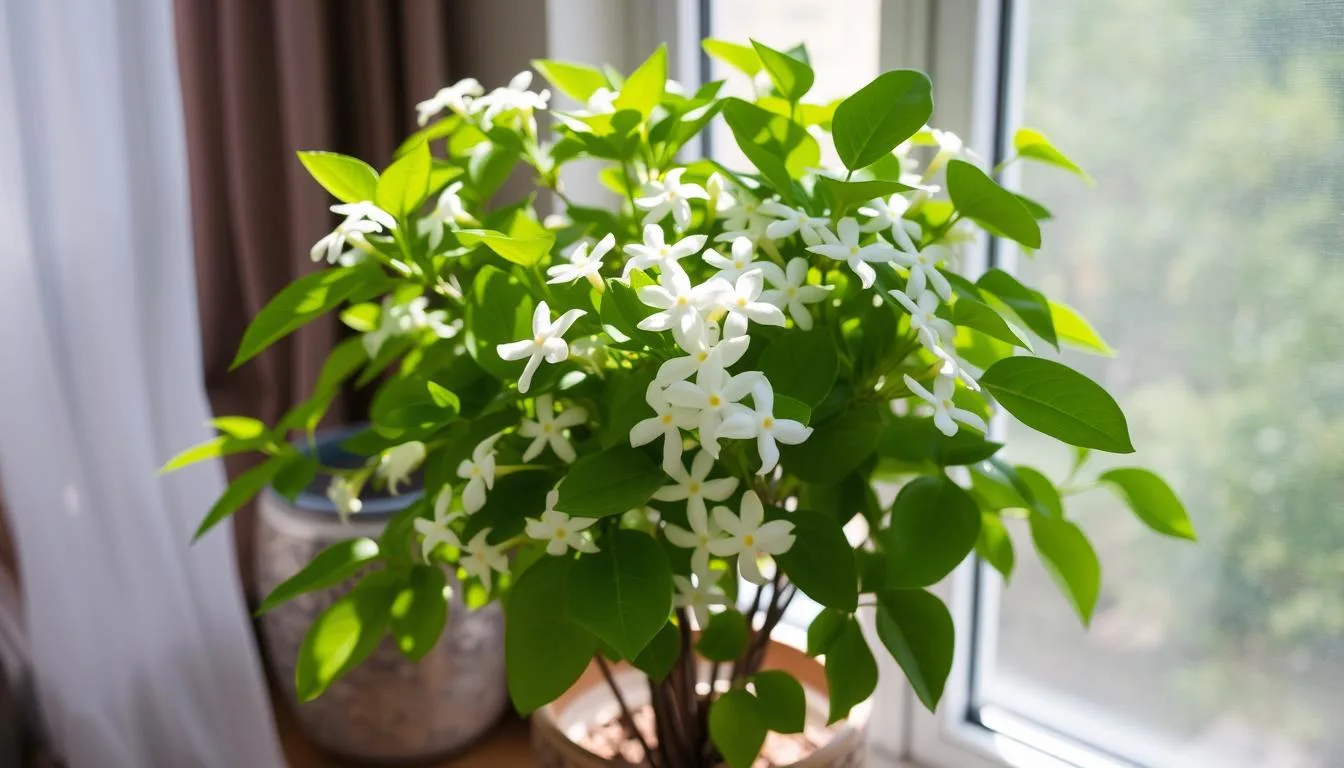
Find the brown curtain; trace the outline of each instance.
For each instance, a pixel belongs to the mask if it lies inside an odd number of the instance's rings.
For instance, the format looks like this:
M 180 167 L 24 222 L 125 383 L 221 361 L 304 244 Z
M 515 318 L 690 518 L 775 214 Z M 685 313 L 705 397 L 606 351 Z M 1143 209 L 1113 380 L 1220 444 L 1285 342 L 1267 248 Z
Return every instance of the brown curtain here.
M 476 76 L 488 85 L 501 83 L 544 49 L 544 0 L 453 2 L 446 0 L 176 0 L 176 26 L 190 169 L 196 268 L 206 384 L 214 412 L 252 415 L 269 423 L 309 393 L 325 356 L 342 331 L 335 317 L 313 323 L 236 371 L 227 370 L 247 323 L 267 300 L 293 279 L 314 269 L 308 255 L 310 245 L 333 226 L 329 196 L 310 179 L 294 154 L 299 149 L 327 149 L 354 155 L 382 168 L 401 139 L 414 130 L 414 105 L 457 77 Z M 251 556 L 252 514 L 246 509 L 235 518 L 240 564 L 248 594 L 254 597 Z M 334 423 L 360 419 L 365 404 L 358 395 L 335 402 L 328 420 Z M 509 43 L 504 54 L 483 44 L 486 29 Z M 246 466 L 237 460 L 228 464 L 231 475 Z

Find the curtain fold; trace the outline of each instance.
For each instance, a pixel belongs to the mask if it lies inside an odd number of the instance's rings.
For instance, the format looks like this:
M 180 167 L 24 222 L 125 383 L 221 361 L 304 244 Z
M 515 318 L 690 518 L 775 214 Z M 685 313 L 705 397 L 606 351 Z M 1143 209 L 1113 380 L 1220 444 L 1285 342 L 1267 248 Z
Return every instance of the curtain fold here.
M 310 394 L 325 356 L 342 333 L 334 316 L 314 322 L 235 372 L 228 369 L 248 321 L 279 289 L 315 268 L 308 256 L 310 245 L 334 226 L 328 194 L 312 181 L 294 154 L 299 149 L 327 149 L 357 156 L 381 168 L 399 142 L 416 128 L 414 104 L 430 96 L 453 75 L 450 35 L 456 27 L 448 0 L 286 0 L 282 2 L 236 2 L 232 0 L 176 0 L 176 22 L 191 181 L 191 204 L 196 233 L 197 282 L 206 386 L 214 412 L 247 414 L 273 423 L 286 409 Z M 240 566 L 251 594 L 253 515 L 249 508 L 235 516 Z M 329 424 L 359 419 L 367 409 L 366 391 L 337 400 L 328 416 Z M 247 458 L 229 460 L 233 474 L 247 467 Z

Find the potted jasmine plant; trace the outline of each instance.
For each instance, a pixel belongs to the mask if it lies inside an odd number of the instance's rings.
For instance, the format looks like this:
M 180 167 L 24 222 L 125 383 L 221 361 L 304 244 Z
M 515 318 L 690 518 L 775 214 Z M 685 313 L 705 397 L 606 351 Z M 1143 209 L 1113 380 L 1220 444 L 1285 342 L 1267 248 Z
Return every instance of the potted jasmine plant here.
M 530 72 L 491 92 L 466 79 L 420 105 L 421 126 L 381 173 L 356 158 L 316 151 L 299 157 L 346 219 L 312 251 L 326 265 L 285 289 L 251 321 L 235 363 L 240 365 L 300 325 L 332 310 L 360 334 L 333 349 L 315 393 L 273 426 L 227 417 L 215 422 L 222 434 L 169 464 L 250 450 L 268 457 L 227 489 L 199 528 L 203 534 L 264 487 L 299 488 L 319 472 L 332 474 L 331 499 L 356 515 L 362 490 L 378 485 L 395 491 L 414 470 L 423 472 L 424 498 L 390 521 L 379 538 L 324 554 L 277 591 L 287 596 L 368 574 L 313 624 L 296 665 L 299 697 L 313 698 L 389 637 L 410 656 L 425 652 L 446 624 L 445 590 L 458 590 L 470 606 L 504 602 L 508 688 L 518 711 L 535 714 L 536 742 L 554 764 L 591 765 L 614 759 L 669 768 L 752 765 L 765 748 L 772 761 L 848 766 L 862 747 L 862 718 L 848 719 L 876 687 L 875 653 L 891 653 L 926 707 L 936 706 L 952 661 L 953 621 L 931 587 L 974 552 L 1008 577 L 1016 557 L 1006 526 L 1019 525 L 1084 624 L 1092 614 L 1101 575 L 1093 550 L 1044 473 L 1003 461 L 986 425 L 999 412 L 1075 450 L 1081 472 L 1089 451 L 1133 452 L 1123 412 L 1100 385 L 1042 352 L 1066 346 L 1106 355 L 1110 349 L 1078 314 L 997 269 L 973 276 L 960 271 L 959 249 L 982 233 L 1040 249 L 1042 205 L 1002 188 L 955 136 L 927 127 L 933 109 L 928 78 L 916 71 L 889 71 L 835 104 L 806 101 L 814 77 L 803 52 L 709 40 L 705 49 L 753 79 L 754 99 L 719 97 L 719 81 L 688 94 L 668 79 L 663 48 L 630 74 L 557 61 L 534 62 L 551 85 L 585 107 L 550 113 L 550 136 L 537 126 L 550 93 L 530 91 Z M 283 438 L 315 426 L 339 385 L 377 383 L 369 429 L 343 445 L 369 459 L 354 469 L 327 468 Z M 1194 538 L 1183 507 L 1160 478 L 1141 468 L 1118 468 L 1097 476 L 1158 533 Z M 750 167 L 678 159 L 681 148 L 716 118 L 725 121 Z M 620 202 L 605 208 L 569 200 L 559 171 L 579 157 L 605 161 L 599 177 Z M 791 602 L 804 596 L 820 608 L 799 651 L 770 642 Z M 1084 174 L 1038 132 L 1018 132 L 1014 157 Z M 521 164 L 534 174 L 538 196 L 494 202 L 500 183 Z M 877 643 L 869 645 L 855 613 L 874 611 Z M 540 219 L 535 204 L 554 200 L 559 212 Z

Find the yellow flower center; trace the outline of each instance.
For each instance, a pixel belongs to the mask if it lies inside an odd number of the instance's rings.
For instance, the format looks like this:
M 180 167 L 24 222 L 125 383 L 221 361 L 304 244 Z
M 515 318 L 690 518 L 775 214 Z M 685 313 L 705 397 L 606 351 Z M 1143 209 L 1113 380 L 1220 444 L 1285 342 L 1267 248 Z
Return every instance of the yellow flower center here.
M 665 413 L 661 418 L 662 424 L 671 424 L 673 421 L 673 416 L 669 413 Z
M 767 416 L 762 420 L 762 424 L 763 428 L 768 430 L 773 428 L 774 422 L 773 417 Z
M 754 536 L 750 534 L 744 536 L 742 540 L 744 545 L 749 548 L 754 546 Z
M 553 424 L 547 423 L 542 425 L 542 431 L 545 433 L 551 433 L 553 429 Z
M 667 256 L 670 252 L 670 248 L 668 245 L 664 245 L 659 248 L 659 254 L 663 256 Z
M 857 245 L 850 245 L 849 248 L 849 253 L 852 255 L 858 255 L 860 251 L 860 247 Z
M 701 486 L 699 482 L 692 481 L 688 487 L 690 493 L 694 494 L 698 494 L 701 490 Z
M 534 338 L 534 344 L 537 346 L 541 346 L 545 343 L 545 339 L 543 336 L 539 335 Z
M 700 351 L 702 352 L 698 352 L 696 356 L 698 361 L 702 363 L 706 361 L 708 356 L 708 352 L 704 351 Z
M 478 466 L 473 465 L 469 473 L 474 477 L 480 475 L 480 470 Z
M 559 540 L 565 539 L 567 535 L 567 531 L 563 528 L 557 528 L 555 534 L 555 538 Z
M 748 300 L 744 297 L 737 297 L 736 303 L 739 308 L 746 308 L 748 304 Z
M 788 287 L 785 292 L 787 297 L 791 299 L 795 297 L 797 289 L 792 287 Z
M 713 394 L 708 397 L 708 402 L 711 407 L 718 407 L 722 404 L 722 400 L 719 395 Z
M 688 299 L 684 296 L 678 296 L 676 300 L 676 305 L 679 307 L 686 307 L 689 303 Z

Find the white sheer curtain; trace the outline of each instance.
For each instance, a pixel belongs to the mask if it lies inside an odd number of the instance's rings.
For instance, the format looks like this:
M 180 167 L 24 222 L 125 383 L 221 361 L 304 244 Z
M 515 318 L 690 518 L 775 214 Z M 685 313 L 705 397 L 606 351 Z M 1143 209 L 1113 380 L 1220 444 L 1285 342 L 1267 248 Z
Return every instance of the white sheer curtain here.
M 200 374 L 183 135 L 170 0 L 0 0 L 0 469 L 22 562 L 26 622 L 45 716 L 56 743 L 74 766 L 274 766 L 283 765 L 225 526 L 190 548 L 192 530 L 222 486 L 221 470 L 212 464 L 160 479 L 155 469 L 177 449 L 205 438 L 208 414 Z

